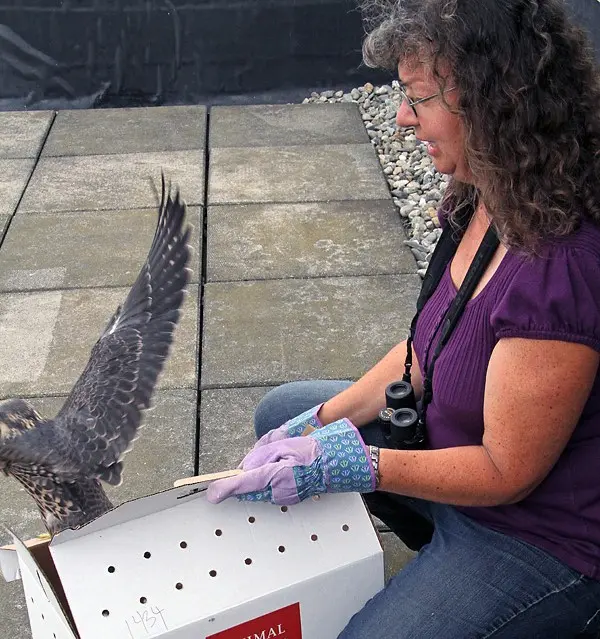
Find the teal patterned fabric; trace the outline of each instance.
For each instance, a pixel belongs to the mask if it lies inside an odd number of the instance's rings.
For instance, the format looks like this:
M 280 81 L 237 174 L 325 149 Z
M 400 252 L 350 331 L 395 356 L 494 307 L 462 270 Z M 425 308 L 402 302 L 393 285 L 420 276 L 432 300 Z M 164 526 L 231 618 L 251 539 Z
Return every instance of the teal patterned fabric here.
M 237 498 L 242 501 L 255 502 L 270 501 L 274 503 L 297 503 L 313 495 L 329 492 L 354 492 L 367 493 L 375 490 L 375 474 L 365 445 L 357 430 L 348 419 L 341 419 L 326 426 L 322 426 L 305 437 L 315 442 L 310 455 L 305 462 L 294 465 L 283 465 L 274 472 L 264 490 L 239 493 Z M 294 443 L 284 444 L 277 442 L 274 446 L 294 446 Z M 276 466 L 277 462 L 264 466 Z M 285 494 L 285 501 L 280 500 Z
M 323 493 L 327 491 L 322 457 L 317 457 L 313 463 L 307 466 L 297 466 L 293 469 L 296 486 L 299 499 L 301 501 L 313 495 Z
M 321 445 L 326 484 L 329 492 L 369 492 L 374 490 L 374 474 L 369 456 L 364 444 L 357 431 L 347 419 L 341 419 L 311 434 Z
M 272 492 L 270 487 L 262 491 L 259 491 L 244 493 L 237 496 L 239 501 L 258 502 L 268 501 L 272 502 Z
M 306 411 L 286 422 L 286 426 L 290 437 L 296 437 L 302 435 L 302 434 L 307 426 L 311 426 L 316 429 L 322 427 L 321 421 L 317 419 L 317 414 L 322 405 L 320 404 Z

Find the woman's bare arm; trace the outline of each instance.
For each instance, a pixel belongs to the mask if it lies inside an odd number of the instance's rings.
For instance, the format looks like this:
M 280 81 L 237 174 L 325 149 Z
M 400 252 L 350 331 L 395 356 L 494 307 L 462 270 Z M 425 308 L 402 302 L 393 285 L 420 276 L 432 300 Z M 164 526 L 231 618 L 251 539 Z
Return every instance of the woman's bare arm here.
M 482 445 L 422 451 L 382 450 L 380 460 L 381 490 L 449 504 L 471 506 L 490 506 L 517 502 L 524 498 L 543 481 L 565 448 L 581 415 L 597 373 L 600 355 L 589 347 L 580 344 L 557 341 L 512 338 L 502 340 L 496 345 L 488 367 L 484 405 L 484 432 Z

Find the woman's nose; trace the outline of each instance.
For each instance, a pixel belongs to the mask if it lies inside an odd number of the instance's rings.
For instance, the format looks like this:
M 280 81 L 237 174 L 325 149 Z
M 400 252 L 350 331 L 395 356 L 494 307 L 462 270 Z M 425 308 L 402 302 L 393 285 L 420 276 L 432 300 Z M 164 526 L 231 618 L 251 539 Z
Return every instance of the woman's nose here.
M 396 123 L 398 127 L 402 127 L 415 126 L 418 121 L 412 108 L 408 104 L 406 100 L 402 100 L 397 110 L 396 119 Z

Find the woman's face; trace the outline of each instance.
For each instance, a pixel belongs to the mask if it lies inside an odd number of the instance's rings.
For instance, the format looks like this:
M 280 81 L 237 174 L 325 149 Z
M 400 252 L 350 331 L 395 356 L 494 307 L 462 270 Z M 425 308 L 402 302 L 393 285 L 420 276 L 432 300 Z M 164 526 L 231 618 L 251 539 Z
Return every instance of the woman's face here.
M 459 116 L 448 111 L 440 96 L 414 106 L 418 116 L 404 100 L 399 107 L 395 121 L 399 127 L 414 127 L 416 138 L 428 143 L 427 148 L 436 169 L 442 173 L 452 175 L 461 182 L 472 182 L 472 176 L 466 164 L 463 150 L 464 140 L 464 131 L 462 121 Z M 399 78 L 409 98 L 413 101 L 439 93 L 439 88 L 432 74 L 429 66 L 418 62 L 414 63 L 402 62 L 398 65 Z M 445 93 L 446 101 L 454 107 L 458 101 L 457 89 Z M 447 88 L 453 87 L 452 79 L 448 75 Z

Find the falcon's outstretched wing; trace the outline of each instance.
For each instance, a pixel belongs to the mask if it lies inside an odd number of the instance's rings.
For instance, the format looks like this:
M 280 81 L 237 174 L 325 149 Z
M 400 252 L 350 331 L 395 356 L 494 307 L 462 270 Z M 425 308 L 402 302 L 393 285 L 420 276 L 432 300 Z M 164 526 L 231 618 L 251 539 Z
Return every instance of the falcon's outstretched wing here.
M 89 478 L 96 477 L 112 484 L 121 483 L 121 459 L 135 437 L 142 420 L 142 413 L 149 405 L 157 380 L 169 352 L 189 276 L 186 265 L 189 258 L 189 228 L 183 229 L 185 210 L 178 191 L 172 197 L 170 187 L 167 193 L 162 176 L 162 195 L 156 232 L 146 261 L 123 306 L 118 309 L 92 350 L 90 360 L 51 427 L 52 446 L 68 476 L 74 467 Z

